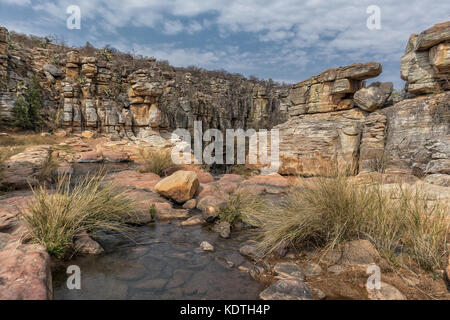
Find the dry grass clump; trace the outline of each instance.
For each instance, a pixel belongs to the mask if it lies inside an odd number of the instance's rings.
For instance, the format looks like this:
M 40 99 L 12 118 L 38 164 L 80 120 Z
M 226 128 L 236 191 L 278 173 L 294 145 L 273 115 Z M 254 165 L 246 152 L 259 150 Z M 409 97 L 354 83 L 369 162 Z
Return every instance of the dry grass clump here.
M 82 179 L 72 184 L 70 175 L 60 177 L 54 190 L 49 189 L 44 185 L 32 189 L 34 198 L 23 215 L 23 219 L 34 241 L 45 246 L 50 254 L 58 258 L 65 258 L 73 248 L 73 241 L 75 236 L 83 232 L 91 233 L 100 230 L 112 230 L 124 233 L 130 228 L 125 223 L 137 220 L 134 201 L 129 198 L 125 191 L 120 191 L 115 184 L 104 183 L 104 173 L 101 172 L 93 175 L 87 175 Z
M 164 149 L 157 150 L 147 149 L 140 149 L 138 158 L 140 165 L 139 171 L 143 173 L 147 173 L 151 172 L 156 174 L 160 176 L 166 175 L 167 171 L 176 165 L 172 162 L 170 150 Z
M 326 178 L 315 178 L 307 182 L 302 182 L 293 188 L 286 198 L 276 202 L 272 201 L 266 204 L 262 210 L 245 212 L 244 216 L 249 223 L 260 227 L 261 244 L 260 242 L 261 255 L 267 255 L 282 244 L 300 245 L 305 244 L 326 248 L 331 248 L 342 242 L 363 238 L 370 240 L 391 263 L 395 264 L 398 251 L 405 252 L 406 256 L 426 270 L 431 270 L 442 266 L 447 252 L 446 242 L 449 231 L 448 207 L 438 201 L 431 201 L 426 194 L 416 189 L 401 187 L 392 191 L 385 191 L 381 184 L 359 185 L 351 183 L 345 176 Z
M 227 204 L 219 209 L 219 221 L 224 221 L 228 222 L 233 225 L 235 223 L 242 220 L 245 221 L 246 215 L 252 216 L 256 215 L 258 211 L 264 209 L 264 207 L 266 200 L 255 196 L 248 192 L 238 190 L 232 193 L 227 200 Z

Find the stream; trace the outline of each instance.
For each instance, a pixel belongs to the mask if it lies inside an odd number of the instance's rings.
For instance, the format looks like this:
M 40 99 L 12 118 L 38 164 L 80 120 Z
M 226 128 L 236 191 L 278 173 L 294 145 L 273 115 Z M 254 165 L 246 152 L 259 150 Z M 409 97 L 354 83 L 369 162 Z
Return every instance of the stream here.
M 258 299 L 258 295 L 264 288 L 263 284 L 252 279 L 248 273 L 237 269 L 241 265 L 248 267 L 252 266 L 239 252 L 239 246 L 249 238 L 248 230 L 234 233 L 231 239 L 221 239 L 218 233 L 212 231 L 206 226 L 181 226 L 175 220 L 171 223 L 158 221 L 148 225 L 136 227 L 130 239 L 116 233 L 100 233 L 94 237 L 106 251 L 98 256 L 76 256 L 67 262 L 61 263 L 53 270 L 54 300 L 92 299 Z M 81 273 L 81 289 L 68 289 L 67 280 L 70 275 L 65 272 L 70 265 L 79 266 Z M 100 168 L 99 164 L 83 164 L 74 167 L 74 175 L 79 177 L 96 171 Z M 108 165 L 105 169 L 109 172 L 130 169 L 130 164 L 121 164 L 117 165 Z M 198 247 L 202 241 L 207 241 L 215 247 L 214 252 L 204 252 Z
M 54 300 L 65 299 L 258 299 L 258 295 L 263 289 L 263 285 L 251 278 L 249 274 L 238 270 L 236 266 L 250 264 L 238 253 L 239 245 L 248 238 L 244 232 L 230 239 L 221 239 L 218 234 L 199 226 L 182 227 L 174 224 L 155 223 L 155 224 L 137 228 L 131 240 L 115 234 L 104 234 L 97 238 L 104 248 L 106 253 L 96 256 L 75 257 L 53 272 Z M 65 268 L 70 265 L 78 265 L 81 271 L 81 290 L 68 289 L 66 283 L 68 276 Z M 198 247 L 201 241 L 209 241 L 215 248 L 214 252 L 204 252 Z

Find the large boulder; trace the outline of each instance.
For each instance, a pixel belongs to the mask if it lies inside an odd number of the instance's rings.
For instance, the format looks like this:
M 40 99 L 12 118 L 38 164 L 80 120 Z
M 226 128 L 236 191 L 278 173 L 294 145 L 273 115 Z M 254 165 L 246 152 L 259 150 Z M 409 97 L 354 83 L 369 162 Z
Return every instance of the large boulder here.
M 165 178 L 160 181 L 155 185 L 155 189 L 158 193 L 179 203 L 182 203 L 186 201 L 191 199 L 195 194 L 199 186 L 198 178 L 196 173 L 191 171 L 186 171 L 180 170 Z
M 0 300 L 43 300 L 52 299 L 52 289 L 50 265 L 50 258 L 44 247 L 37 245 L 23 245 L 16 248 L 6 249 L 0 252 Z
M 355 93 L 353 99 L 356 105 L 360 107 L 363 110 L 371 112 L 383 106 L 391 94 L 393 90 L 393 86 L 392 82 L 384 82 L 386 83 L 379 82 L 375 82 L 370 85 L 366 88 L 362 88 Z
M 283 174 L 297 174 L 307 176 L 311 176 L 334 172 L 337 169 L 345 171 L 349 169 L 355 169 L 357 165 L 359 147 L 363 121 L 364 117 L 361 110 L 355 109 L 344 111 L 322 114 L 303 115 L 296 118 L 292 118 L 286 122 L 275 127 L 279 132 L 280 139 L 279 148 L 281 163 L 278 173 Z

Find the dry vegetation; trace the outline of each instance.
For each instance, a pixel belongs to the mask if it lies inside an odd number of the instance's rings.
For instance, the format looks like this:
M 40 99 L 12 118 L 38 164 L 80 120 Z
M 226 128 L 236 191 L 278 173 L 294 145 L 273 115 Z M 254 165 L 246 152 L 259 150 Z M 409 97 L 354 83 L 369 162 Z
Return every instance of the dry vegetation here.
M 394 265 L 413 262 L 427 271 L 443 267 L 447 251 L 447 242 L 449 230 L 448 207 L 438 201 L 431 201 L 427 194 L 403 186 L 393 191 L 385 191 L 381 184 L 357 185 L 352 183 L 345 177 L 339 176 L 334 178 L 318 178 L 308 182 L 303 181 L 293 187 L 287 197 L 275 202 L 273 201 L 265 202 L 261 210 L 252 210 L 243 212 L 243 218 L 251 224 L 260 228 L 260 251 L 262 256 L 269 254 L 281 244 L 287 244 L 299 246 L 308 245 L 329 249 L 343 242 L 362 238 L 370 240 L 385 258 Z
M 85 232 L 91 233 L 100 230 L 111 230 L 123 233 L 130 229 L 125 223 L 136 221 L 134 202 L 128 197 L 125 191 L 121 191 L 113 184 L 103 182 L 105 175 L 101 172 L 94 175 L 87 175 L 82 179 L 72 184 L 70 176 L 60 177 L 54 190 L 48 188 L 44 185 L 32 189 L 34 196 L 33 200 L 23 214 L 23 219 L 34 241 L 45 246 L 50 254 L 58 258 L 65 258 L 74 249 L 73 242 L 76 235 Z
M 141 166 L 140 165 L 139 171 L 143 173 L 147 173 L 151 172 L 156 174 L 160 176 L 166 175 L 169 169 L 174 167 L 176 165 L 172 162 L 170 150 L 161 150 L 143 149 L 139 149 L 139 155 L 138 160 Z

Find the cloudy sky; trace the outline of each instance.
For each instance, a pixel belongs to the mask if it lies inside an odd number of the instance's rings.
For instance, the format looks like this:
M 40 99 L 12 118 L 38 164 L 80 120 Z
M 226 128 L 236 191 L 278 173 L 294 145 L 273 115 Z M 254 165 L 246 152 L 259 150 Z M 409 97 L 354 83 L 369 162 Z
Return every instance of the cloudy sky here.
M 377 61 L 383 64 L 383 73 L 377 80 L 394 82 L 396 88 L 403 88 L 403 82 L 399 78 L 400 59 L 410 34 L 420 32 L 436 23 L 450 20 L 450 0 L 425 1 L 411 0 L 337 0 L 333 1 L 317 0 L 152 0 L 145 1 L 103 0 L 38 1 L 26 0 L 0 0 L 0 25 L 19 32 L 41 36 L 52 35 L 65 40 L 68 45 L 83 45 L 87 40 L 97 47 L 109 45 L 125 52 L 132 52 L 165 60 L 176 66 L 194 65 L 209 69 L 223 69 L 233 72 L 292 83 L 303 80 L 328 68 L 346 65 L 356 62 Z M 67 7 L 77 5 L 81 11 L 81 26 L 80 30 L 67 28 Z M 380 29 L 369 29 L 366 22 L 371 14 L 367 12 L 368 6 L 378 6 L 380 10 Z

